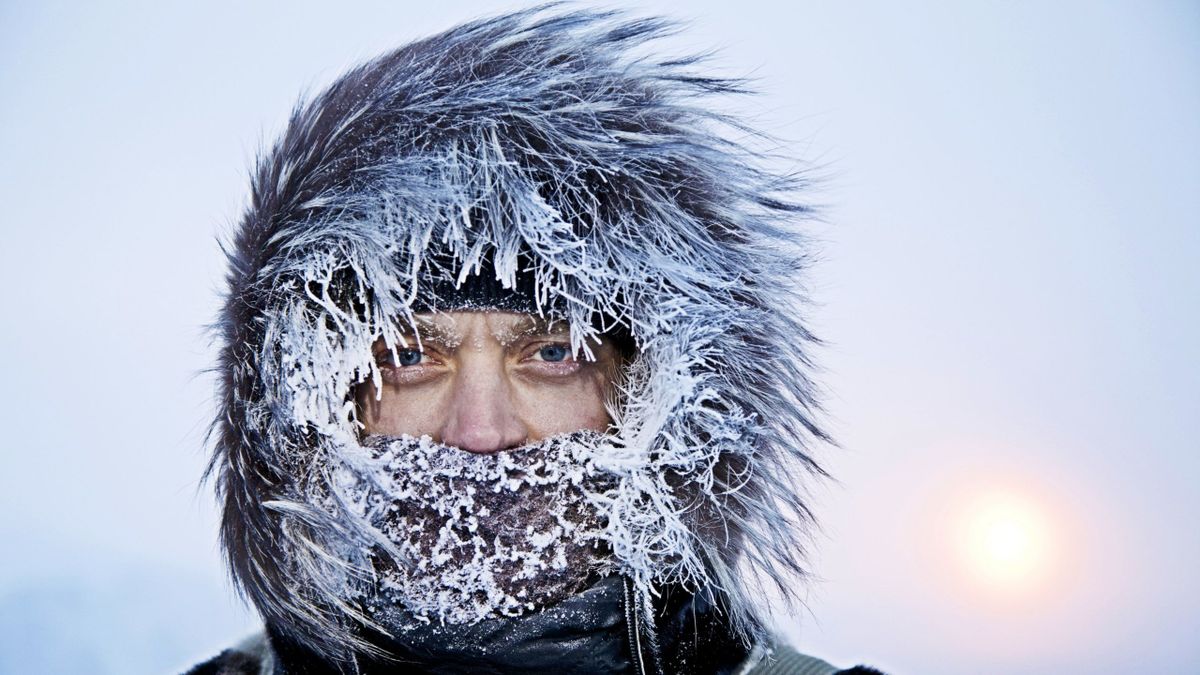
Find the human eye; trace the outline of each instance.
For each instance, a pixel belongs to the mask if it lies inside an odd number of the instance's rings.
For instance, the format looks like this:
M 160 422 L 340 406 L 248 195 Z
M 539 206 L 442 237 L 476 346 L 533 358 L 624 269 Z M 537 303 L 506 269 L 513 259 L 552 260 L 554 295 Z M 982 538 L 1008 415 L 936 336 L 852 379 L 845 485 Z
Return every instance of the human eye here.
M 416 384 L 436 378 L 441 371 L 441 362 L 436 353 L 427 349 L 428 345 L 424 345 L 423 348 L 398 346 L 394 349 L 383 348 L 375 352 L 375 361 L 385 382 L 395 385 Z
M 573 360 L 569 344 L 556 342 L 541 345 L 534 354 L 542 361 L 549 362 L 561 362 L 569 360 Z
M 541 377 L 554 378 L 559 378 L 573 375 L 579 372 L 583 365 L 581 361 L 575 359 L 569 342 L 550 339 L 532 340 L 522 351 L 521 363 L 529 374 Z
M 388 350 L 384 350 L 376 355 L 376 361 L 380 366 L 397 367 L 410 367 L 420 365 L 425 358 L 425 354 L 421 351 L 417 349 L 409 349 Z

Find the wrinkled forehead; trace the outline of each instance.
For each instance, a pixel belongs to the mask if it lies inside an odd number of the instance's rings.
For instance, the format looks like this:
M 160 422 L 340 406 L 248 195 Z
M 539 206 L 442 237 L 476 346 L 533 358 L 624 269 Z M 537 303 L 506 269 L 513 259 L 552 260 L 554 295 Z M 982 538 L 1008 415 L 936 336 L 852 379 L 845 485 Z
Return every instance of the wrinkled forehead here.
M 401 334 L 405 339 L 432 340 L 448 344 L 458 344 L 465 341 L 489 338 L 503 344 L 509 344 L 525 337 L 545 335 L 567 335 L 570 330 L 570 323 L 562 318 L 538 316 L 533 314 L 500 310 L 477 310 L 422 312 L 414 313 L 411 321 L 401 325 Z

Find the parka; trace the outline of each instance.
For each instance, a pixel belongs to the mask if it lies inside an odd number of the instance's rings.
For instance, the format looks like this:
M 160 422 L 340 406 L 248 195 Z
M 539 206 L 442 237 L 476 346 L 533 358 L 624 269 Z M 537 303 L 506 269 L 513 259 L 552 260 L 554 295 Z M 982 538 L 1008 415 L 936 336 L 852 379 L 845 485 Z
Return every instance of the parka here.
M 217 324 L 219 412 L 211 430 L 213 452 L 208 468 L 222 508 L 220 543 L 237 588 L 263 617 L 264 633 L 194 668 L 192 673 L 479 672 L 836 672 L 826 663 L 798 654 L 772 637 L 767 597 L 795 600 L 807 579 L 805 549 L 814 521 L 806 497 L 809 480 L 825 477 L 813 450 L 835 442 L 823 429 L 813 349 L 822 343 L 807 327 L 805 279 L 816 253 L 804 227 L 812 216 L 805 173 L 780 171 L 761 134 L 726 110 L 726 101 L 750 92 L 748 82 L 705 73 L 706 55 L 662 57 L 649 48 L 680 29 L 672 20 L 548 4 L 465 23 L 357 66 L 295 108 L 282 135 L 257 158 L 248 205 L 227 244 L 227 288 Z M 370 348 L 378 339 L 396 345 L 399 329 L 443 290 L 480 277 L 529 299 L 534 312 L 569 321 L 572 349 L 583 352 L 599 336 L 623 334 L 636 348 L 609 431 L 586 448 L 588 466 L 605 476 L 604 488 L 587 494 L 601 525 L 590 535 L 612 553 L 608 573 L 560 603 L 454 624 L 434 607 L 422 607 L 402 636 L 379 624 L 352 598 L 372 584 L 382 540 L 378 529 L 355 513 L 339 476 L 362 474 L 370 459 L 353 403 L 353 387 L 379 375 Z

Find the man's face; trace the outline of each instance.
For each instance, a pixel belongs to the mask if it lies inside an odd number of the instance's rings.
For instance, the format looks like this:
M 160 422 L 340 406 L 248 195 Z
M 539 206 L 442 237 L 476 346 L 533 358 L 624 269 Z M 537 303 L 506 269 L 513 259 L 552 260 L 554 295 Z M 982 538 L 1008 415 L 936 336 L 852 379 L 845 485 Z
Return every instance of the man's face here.
M 477 453 L 490 453 L 542 440 L 550 436 L 586 429 L 605 432 L 611 420 L 604 404 L 620 367 L 620 358 L 610 342 L 589 345 L 596 360 L 572 357 L 567 322 L 550 323 L 532 315 L 499 311 L 460 311 L 416 315 L 421 347 L 414 334 L 406 333 L 407 346 L 397 345 L 394 355 L 380 339 L 372 349 L 382 375 L 382 392 L 367 380 L 355 390 L 359 413 L 367 434 L 430 436 L 433 441 Z

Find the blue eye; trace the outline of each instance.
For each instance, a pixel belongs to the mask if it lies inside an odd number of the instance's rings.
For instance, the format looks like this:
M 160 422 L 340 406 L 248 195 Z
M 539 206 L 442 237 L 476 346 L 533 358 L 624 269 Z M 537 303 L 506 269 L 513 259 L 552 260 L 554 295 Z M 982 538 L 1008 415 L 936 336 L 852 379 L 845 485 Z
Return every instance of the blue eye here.
M 570 353 L 569 347 L 564 344 L 552 344 L 541 347 L 538 353 L 543 361 L 556 362 L 563 361 Z
M 398 366 L 413 366 L 420 363 L 423 355 L 420 351 L 409 349 L 402 349 L 397 351 L 396 361 Z
M 391 351 L 384 351 L 377 354 L 376 359 L 376 363 L 383 367 L 401 367 L 412 366 L 420 364 L 424 356 L 421 351 L 414 349 L 397 349 L 394 356 Z

